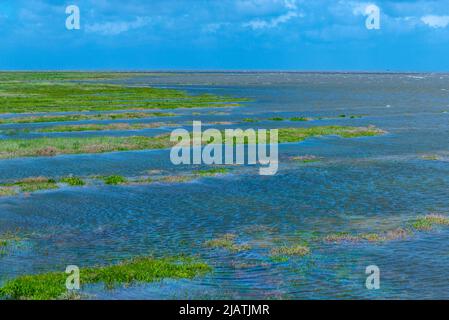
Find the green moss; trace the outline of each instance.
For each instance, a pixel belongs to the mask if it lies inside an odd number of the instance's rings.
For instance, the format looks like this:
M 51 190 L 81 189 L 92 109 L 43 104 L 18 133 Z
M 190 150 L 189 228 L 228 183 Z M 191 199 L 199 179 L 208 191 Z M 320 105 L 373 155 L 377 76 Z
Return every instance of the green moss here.
M 443 215 L 435 214 L 430 214 L 425 216 L 419 217 L 415 220 L 413 221 L 411 225 L 413 229 L 420 231 L 427 231 L 431 230 L 435 226 L 441 225 L 442 226 L 449 226 L 449 217 Z
M 206 241 L 204 244 L 207 247 L 214 248 L 218 248 L 225 249 L 232 252 L 238 252 L 248 250 L 251 248 L 248 244 L 237 244 L 235 241 L 237 237 L 235 234 L 225 234 L 215 239 L 214 239 Z
M 271 251 L 271 256 L 304 256 L 309 254 L 310 253 L 310 249 L 306 246 L 298 244 L 291 246 L 284 246 L 273 248 Z
M 112 185 L 124 184 L 128 182 L 128 181 L 125 177 L 118 175 L 112 175 L 110 176 L 104 177 L 103 179 L 105 183 L 105 184 Z
M 124 261 L 118 264 L 109 266 L 80 268 L 80 284 L 83 286 L 90 284 L 102 283 L 108 288 L 112 288 L 118 285 L 129 285 L 135 283 L 148 283 L 168 278 L 178 279 L 185 278 L 190 279 L 211 271 L 211 267 L 204 263 L 195 260 L 191 258 L 166 258 L 158 259 L 150 257 L 142 257 Z M 68 275 L 63 272 L 50 272 L 48 273 L 22 276 L 6 282 L 4 286 L 0 288 L 0 297 L 16 299 L 44 300 L 55 299 L 63 297 L 68 292 L 65 286 L 66 280 Z
M 70 176 L 68 177 L 63 178 L 60 180 L 62 183 L 66 183 L 71 186 L 81 186 L 85 185 L 85 183 L 81 178 L 72 176 Z

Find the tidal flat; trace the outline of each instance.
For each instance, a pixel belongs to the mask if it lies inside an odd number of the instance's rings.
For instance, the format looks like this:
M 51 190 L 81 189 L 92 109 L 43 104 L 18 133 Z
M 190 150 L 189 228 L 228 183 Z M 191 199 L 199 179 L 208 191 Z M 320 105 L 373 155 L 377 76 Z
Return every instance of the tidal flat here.
M 0 140 L 0 158 L 34 157 L 45 156 L 53 156 L 65 154 L 101 153 L 117 151 L 145 150 L 152 149 L 166 149 L 176 144 L 170 140 L 170 134 L 165 134 L 153 137 L 138 136 L 122 137 L 110 137 L 112 136 L 77 138 L 73 137 L 55 138 L 13 139 L 6 139 Z M 278 143 L 286 143 L 299 142 L 308 138 L 331 135 L 340 136 L 344 138 L 350 138 L 382 135 L 384 131 L 373 126 L 363 127 L 339 126 L 318 126 L 307 128 L 281 128 L 278 132 Z M 241 137 L 247 143 L 247 137 L 243 131 L 236 136 L 232 142 L 236 144 L 237 139 Z M 208 143 L 205 139 L 203 142 Z
M 67 122 L 77 121 L 96 120 L 118 120 L 141 119 L 157 117 L 171 117 L 176 115 L 174 113 L 160 112 L 123 112 L 121 113 L 111 113 L 89 114 L 73 114 L 59 115 L 21 116 L 23 117 L 18 116 L 6 118 L 0 118 L 0 124 L 24 124 L 28 123 Z
M 64 73 L 59 74 L 55 73 L 52 77 L 41 76 L 37 74 L 33 78 L 30 74 L 22 73 L 2 73 L 0 79 L 0 113 L 16 113 L 86 111 L 158 109 L 168 109 L 219 106 L 224 106 L 234 103 L 248 101 L 246 99 L 227 97 L 210 94 L 190 95 L 183 91 L 148 87 L 129 86 L 83 81 L 95 79 L 92 74 L 86 73 L 83 79 L 83 73 L 79 73 L 70 78 L 70 74 Z M 120 74 L 103 74 L 98 80 L 106 79 L 109 75 L 113 78 L 120 77 Z
M 449 180 L 447 126 L 448 114 L 440 111 L 449 96 L 449 75 L 424 74 L 418 79 L 407 74 L 177 73 L 17 72 L 0 74 L 0 130 L 29 130 L 26 134 L 0 136 L 0 299 L 337 299 L 341 298 L 362 299 L 447 299 L 449 221 Z M 248 166 L 173 165 L 170 160 L 169 131 L 199 120 L 222 132 L 226 129 L 279 129 L 279 170 L 275 176 L 260 176 L 256 167 Z M 78 265 L 81 271 L 81 291 L 69 292 L 64 287 L 67 265 Z M 381 269 L 381 290 L 366 290 L 366 267 L 374 264 Z M 136 128 L 139 123 L 175 124 L 164 129 Z

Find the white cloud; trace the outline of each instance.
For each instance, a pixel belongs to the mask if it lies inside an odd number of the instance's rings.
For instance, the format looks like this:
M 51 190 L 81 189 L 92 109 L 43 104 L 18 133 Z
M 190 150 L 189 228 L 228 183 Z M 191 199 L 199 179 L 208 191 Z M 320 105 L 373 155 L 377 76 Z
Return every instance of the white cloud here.
M 284 0 L 283 3 L 284 8 L 288 10 L 285 14 L 269 19 L 259 19 L 261 18 L 254 19 L 248 22 L 243 24 L 244 27 L 249 27 L 254 30 L 274 28 L 278 27 L 279 25 L 287 22 L 293 18 L 299 17 L 303 17 L 304 15 L 298 12 L 296 2 L 296 0 Z
M 375 6 L 375 4 L 371 3 L 366 3 L 368 2 L 362 3 L 357 3 L 351 2 L 352 7 L 352 11 L 353 15 L 359 16 L 360 15 L 366 15 L 366 11 L 368 7 L 373 6 Z
M 296 10 L 297 8 L 296 4 L 296 0 L 284 0 L 284 4 L 286 8 L 292 10 Z
M 215 33 L 217 32 L 224 27 L 226 27 L 230 25 L 230 23 L 211 23 L 203 26 L 201 30 L 204 33 Z
M 427 16 L 420 17 L 422 22 L 430 27 L 435 28 L 446 28 L 449 24 L 449 16 L 425 15 Z
M 130 30 L 135 29 L 141 28 L 147 25 L 151 22 L 151 18 L 147 17 L 138 17 L 133 21 L 129 21 L 109 22 L 90 24 L 85 27 L 86 31 L 90 33 L 97 33 L 103 35 L 117 35 Z
M 249 27 L 255 30 L 269 28 L 274 28 L 283 23 L 287 22 L 291 19 L 300 16 L 297 12 L 291 11 L 290 11 L 285 14 L 275 18 L 269 20 L 255 19 L 249 22 L 244 24 L 245 27 Z

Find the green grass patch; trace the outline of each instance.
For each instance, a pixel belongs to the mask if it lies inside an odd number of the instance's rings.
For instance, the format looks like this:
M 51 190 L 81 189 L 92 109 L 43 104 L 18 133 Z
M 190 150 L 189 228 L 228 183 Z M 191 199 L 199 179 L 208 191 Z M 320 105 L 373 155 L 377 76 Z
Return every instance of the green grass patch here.
M 0 247 L 5 247 L 10 245 L 10 244 L 22 241 L 22 238 L 17 235 L 16 233 L 8 232 L 7 233 L 1 234 L 0 237 Z
M 103 179 L 105 183 L 105 184 L 112 185 L 126 184 L 128 181 L 125 177 L 118 175 L 113 175 L 105 177 Z
M 6 232 L 8 233 L 0 234 L 0 258 L 4 256 L 9 254 L 10 252 L 14 247 L 18 246 L 23 239 L 16 234 L 11 232 Z
M 307 155 L 303 156 L 298 156 L 292 157 L 289 159 L 300 162 L 301 163 L 310 163 L 317 162 L 321 160 L 321 158 L 311 155 Z
M 291 128 L 279 129 L 279 143 L 292 142 L 296 142 L 301 141 L 307 138 L 321 136 L 325 136 L 334 135 L 339 136 L 345 138 L 350 138 L 371 136 L 375 136 L 380 135 L 385 133 L 384 131 L 377 128 L 373 126 L 363 127 L 339 126 L 314 126 L 316 127 L 302 128 Z
M 172 279 L 191 279 L 211 271 L 211 267 L 204 263 L 191 258 L 163 258 L 159 259 L 151 257 L 140 257 L 125 261 L 118 264 L 109 266 L 80 268 L 80 284 L 83 286 L 90 284 L 102 283 L 108 288 L 113 288 L 119 285 L 130 285 L 134 283 L 149 283 L 169 278 Z M 0 288 L 0 297 L 14 299 L 46 300 L 62 298 L 68 293 L 65 285 L 68 274 L 61 272 L 50 272 L 48 273 L 22 276 L 12 280 L 7 281 L 4 286 Z
M 41 72 L 27 71 L 19 71 L 17 72 L 0 72 L 0 82 L 16 82 L 53 81 L 93 81 L 104 80 L 127 79 L 137 76 L 148 75 L 153 75 L 160 76 L 169 74 L 157 73 L 143 73 L 121 72 L 91 72 L 69 71 L 45 71 Z
M 106 120 L 118 120 L 141 119 L 156 117 L 168 117 L 177 115 L 173 113 L 159 112 L 153 112 L 149 113 L 141 112 L 123 112 L 121 113 L 113 113 L 91 114 L 80 114 L 58 115 L 50 115 L 30 116 L 16 117 L 6 118 L 0 119 L 0 124 L 29 123 L 37 123 L 60 122 L 78 121 L 93 120 L 99 121 Z
M 307 121 L 311 120 L 310 118 L 302 117 L 293 117 L 289 119 L 291 120 L 289 121 Z
M 249 118 L 244 118 L 246 119 L 242 119 L 242 122 L 251 123 L 258 122 L 258 120 Z
M 353 234 L 346 232 L 339 232 L 324 236 L 323 240 L 326 242 L 336 243 L 347 242 L 363 242 L 361 241 L 371 242 L 375 243 L 395 240 L 404 239 L 408 238 L 411 234 L 410 230 L 405 229 L 401 228 L 397 228 L 383 233 L 369 233 Z
M 238 102 L 247 101 L 247 99 L 219 96 L 211 94 L 191 95 L 186 92 L 178 90 L 146 87 L 128 87 L 124 85 L 112 84 L 103 84 L 98 81 L 94 82 L 82 81 L 83 80 L 99 80 L 112 77 L 122 78 L 124 74 L 100 74 L 97 78 L 94 73 L 63 74 L 45 75 L 41 73 L 32 74 L 2 73 L 0 77 L 0 113 L 54 112 L 77 111 L 91 111 L 114 110 L 165 109 L 226 106 L 230 103 L 234 104 Z M 82 80 L 76 82 L 70 80 Z
M 17 187 L 23 192 L 34 192 L 42 190 L 55 189 L 59 188 L 55 180 L 45 177 L 31 177 L 29 178 L 23 179 L 13 183 L 3 184 L 4 187 Z
M 288 262 L 290 260 L 288 256 L 276 255 L 272 256 L 270 256 L 270 258 L 271 262 L 276 263 L 281 263 Z
M 353 242 L 366 241 L 373 242 L 384 241 L 384 239 L 380 234 L 374 233 L 358 234 L 354 235 L 346 232 L 338 232 L 340 233 L 336 233 L 325 236 L 324 239 L 327 242 Z
M 65 125 L 61 125 L 44 128 L 38 129 L 37 128 L 36 132 L 44 132 L 48 133 L 57 132 L 71 132 L 94 131 L 102 131 L 125 130 L 139 130 L 152 128 L 156 128 L 166 126 L 178 126 L 177 124 L 171 123 L 165 123 L 155 122 L 153 123 L 124 123 L 102 124 L 87 124 Z
M 275 121 L 284 121 L 285 119 L 281 117 L 271 117 L 273 118 L 269 118 L 268 120 Z
M 168 183 L 181 183 L 190 181 L 194 179 L 194 177 L 193 176 L 181 175 L 174 175 L 172 176 L 167 176 L 163 177 L 159 180 L 158 180 L 159 182 Z
M 71 186 L 84 186 L 85 184 L 85 183 L 81 178 L 72 176 L 68 176 L 70 177 L 65 177 L 60 180 L 60 182 L 65 183 Z
M 168 134 L 155 137 L 132 136 L 130 137 L 84 137 L 80 138 L 76 137 L 42 138 L 32 139 L 9 139 L 0 140 L 0 158 L 9 158 L 37 156 L 53 156 L 61 154 L 101 153 L 107 152 L 152 149 L 162 149 L 167 148 L 173 145 L 169 140 Z
M 229 169 L 227 168 L 211 168 L 213 169 L 198 170 L 194 173 L 201 176 L 213 176 L 221 174 L 225 174 L 229 172 Z
M 443 215 L 437 214 L 429 214 L 418 218 L 412 222 L 411 227 L 416 230 L 419 231 L 428 231 L 432 229 L 436 226 L 449 226 L 449 217 Z
M 168 133 L 154 137 L 133 136 L 127 137 L 83 137 L 81 138 L 75 137 L 41 138 L 33 139 L 6 139 L 0 140 L 0 158 L 9 158 L 37 156 L 52 156 L 64 154 L 101 153 L 117 151 L 143 150 L 150 149 L 162 149 L 169 148 L 175 144 L 170 141 Z M 282 128 L 277 131 L 279 135 L 278 139 L 278 143 L 299 142 L 311 137 L 330 135 L 335 135 L 347 138 L 381 135 L 385 132 L 372 126 L 366 127 L 328 126 L 318 126 L 307 128 Z M 237 139 L 235 136 L 233 140 L 235 144 Z M 243 141 L 248 142 L 243 135 Z
M 206 247 L 213 248 L 219 248 L 227 250 L 232 252 L 236 252 L 245 251 L 251 249 L 251 247 L 247 244 L 237 244 L 235 240 L 236 240 L 237 236 L 234 234 L 225 234 L 215 239 L 214 239 L 206 241 L 204 244 Z

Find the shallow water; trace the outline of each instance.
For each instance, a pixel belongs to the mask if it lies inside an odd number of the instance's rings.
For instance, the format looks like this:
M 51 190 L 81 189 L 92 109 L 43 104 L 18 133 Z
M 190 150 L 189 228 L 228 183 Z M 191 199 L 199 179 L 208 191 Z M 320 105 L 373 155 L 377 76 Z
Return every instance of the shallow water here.
M 234 167 L 229 175 L 202 178 L 186 183 L 165 184 L 157 183 L 140 186 L 107 186 L 99 185 L 39 192 L 34 194 L 0 198 L 0 233 L 17 229 L 27 237 L 23 245 L 0 257 L 0 283 L 19 275 L 64 269 L 69 264 L 84 266 L 108 263 L 143 254 L 162 256 L 184 253 L 197 255 L 214 267 L 214 273 L 192 280 L 169 280 L 107 291 L 101 286 L 91 286 L 84 290 L 88 297 L 106 299 L 196 298 L 201 299 L 232 298 L 316 299 L 337 298 L 428 298 L 449 299 L 449 229 L 437 228 L 431 232 L 413 234 L 410 238 L 382 243 L 311 243 L 311 254 L 279 263 L 270 259 L 270 246 L 293 244 L 306 233 L 327 234 L 337 232 L 382 232 L 404 226 L 417 216 L 433 212 L 449 215 L 449 142 L 448 137 L 449 75 L 433 74 L 416 75 L 259 73 L 255 74 L 209 74 L 205 73 L 136 78 L 124 81 L 129 84 L 180 88 L 195 94 L 207 92 L 253 98 L 252 102 L 237 108 L 177 110 L 178 117 L 156 118 L 147 121 L 239 121 L 245 118 L 260 118 L 262 122 L 239 124 L 238 127 L 263 127 L 268 128 L 338 124 L 356 126 L 374 125 L 388 132 L 383 136 L 346 139 L 335 137 L 322 137 L 280 146 L 280 167 L 277 176 L 258 176 L 256 167 Z M 49 158 L 32 158 L 0 160 L 0 182 L 39 175 L 51 177 L 119 174 L 138 177 L 148 170 L 160 170 L 168 174 L 190 173 L 194 168 L 190 166 L 175 166 L 170 163 L 168 150 L 153 150 L 90 155 L 68 155 Z M 225 233 L 236 233 L 239 242 L 252 244 L 252 250 L 235 253 L 203 247 L 203 242 Z M 365 267 L 375 264 L 381 269 L 381 289 L 368 291 L 365 286 Z M 286 118 L 296 116 L 332 118 L 306 122 L 266 121 L 273 116 Z M 291 161 L 289 156 L 312 155 L 322 157 L 322 161 L 304 164 Z M 136 133 L 150 135 L 171 129 L 148 129 Z M 429 161 L 421 157 L 430 154 L 439 155 L 439 160 Z M 363 115 L 359 118 L 337 118 L 341 115 Z M 108 134 L 112 132 L 67 134 L 72 135 Z M 136 132 L 119 131 L 112 134 L 128 135 Z M 36 134 L 22 133 L 32 139 Z

